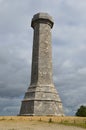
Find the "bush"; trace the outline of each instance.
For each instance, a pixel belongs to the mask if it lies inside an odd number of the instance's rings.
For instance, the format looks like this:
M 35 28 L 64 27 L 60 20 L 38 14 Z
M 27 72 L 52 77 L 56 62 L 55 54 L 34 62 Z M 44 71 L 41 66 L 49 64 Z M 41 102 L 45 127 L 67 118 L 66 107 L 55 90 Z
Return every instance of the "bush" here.
M 82 106 L 84 105 L 80 106 L 80 107 L 77 111 L 75 115 L 78 116 L 82 117 L 86 117 L 86 106 Z

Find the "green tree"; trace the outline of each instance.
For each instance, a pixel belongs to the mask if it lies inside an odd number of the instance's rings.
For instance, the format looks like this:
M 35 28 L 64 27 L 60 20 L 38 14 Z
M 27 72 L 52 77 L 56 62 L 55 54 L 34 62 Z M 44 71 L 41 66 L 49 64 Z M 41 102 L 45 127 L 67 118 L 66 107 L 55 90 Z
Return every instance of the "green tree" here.
M 82 106 L 84 105 L 80 106 L 80 107 L 77 111 L 75 115 L 77 116 L 86 117 L 86 106 Z

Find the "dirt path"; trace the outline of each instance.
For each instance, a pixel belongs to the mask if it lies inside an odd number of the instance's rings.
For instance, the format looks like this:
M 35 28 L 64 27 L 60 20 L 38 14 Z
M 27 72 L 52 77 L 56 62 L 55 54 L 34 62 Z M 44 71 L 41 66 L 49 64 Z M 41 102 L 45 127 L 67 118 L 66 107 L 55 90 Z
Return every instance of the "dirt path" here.
M 30 122 L 26 121 L 0 121 L 0 130 L 85 130 L 82 128 L 70 126 L 59 125 L 59 124 L 48 123 L 33 121 L 28 121 Z

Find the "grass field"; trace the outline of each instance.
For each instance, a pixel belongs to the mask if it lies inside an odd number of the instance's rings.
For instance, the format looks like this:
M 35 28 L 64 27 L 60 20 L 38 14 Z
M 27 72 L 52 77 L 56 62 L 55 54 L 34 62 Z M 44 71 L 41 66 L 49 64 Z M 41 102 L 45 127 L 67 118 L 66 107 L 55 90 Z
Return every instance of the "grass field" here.
M 34 122 L 39 124 L 44 123 L 51 124 L 55 124 L 53 125 L 58 124 L 70 126 L 76 126 L 84 128 L 86 128 L 86 117 L 67 117 L 69 116 L 64 117 L 48 116 L 28 116 L 30 117 L 24 116 L 0 116 L 0 130 L 16 130 L 19 129 L 21 125 L 21 130 L 22 130 L 23 126 L 31 125 L 30 123 L 34 124 Z M 15 123 L 16 125 L 16 129 L 15 128 Z M 32 130 L 30 127 L 29 130 Z M 9 124 L 11 125 L 9 128 Z M 25 130 L 25 127 L 24 128 Z

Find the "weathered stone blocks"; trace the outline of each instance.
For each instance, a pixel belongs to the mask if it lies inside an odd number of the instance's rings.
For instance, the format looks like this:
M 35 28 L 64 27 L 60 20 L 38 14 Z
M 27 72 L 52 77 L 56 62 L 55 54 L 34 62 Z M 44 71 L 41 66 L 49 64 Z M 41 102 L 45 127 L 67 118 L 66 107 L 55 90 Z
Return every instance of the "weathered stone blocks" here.
M 39 13 L 35 15 L 34 16 L 32 19 L 31 25 L 34 30 L 33 46 L 32 61 L 31 81 L 30 85 L 26 93 L 25 94 L 24 100 L 22 102 L 20 113 L 20 115 L 55 115 L 60 116 L 64 115 L 62 105 L 62 103 L 58 94 L 55 88 L 53 83 L 52 70 L 52 49 L 51 42 L 52 44 L 51 33 L 51 28 L 52 28 L 54 23 L 52 17 L 50 16 L 46 13 Z

